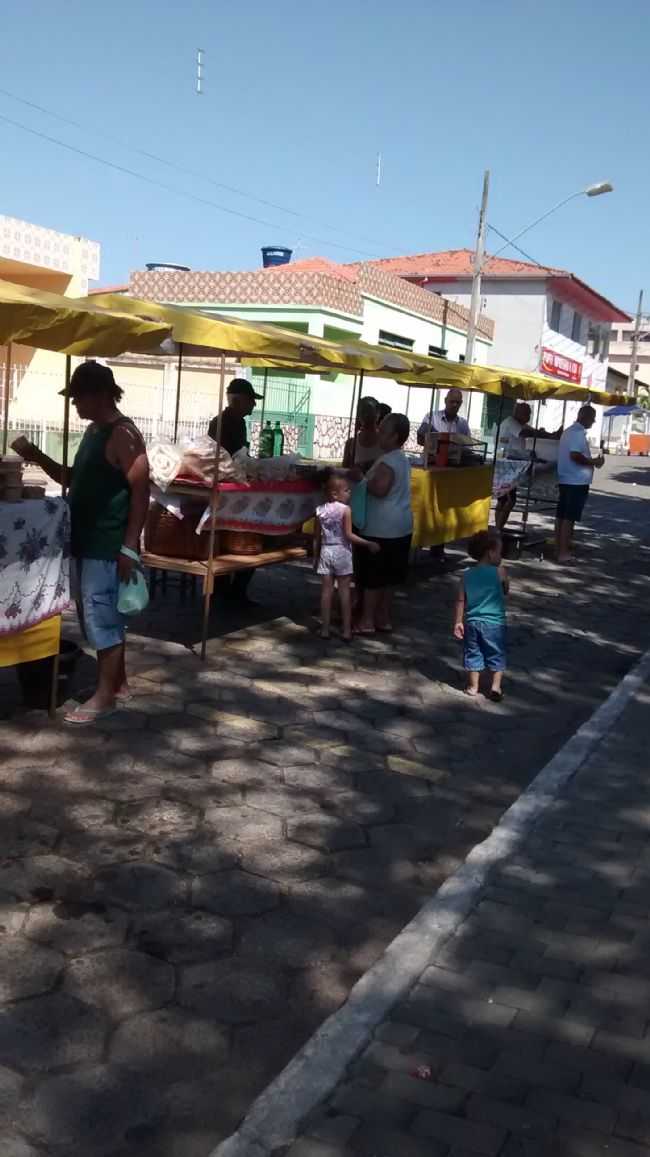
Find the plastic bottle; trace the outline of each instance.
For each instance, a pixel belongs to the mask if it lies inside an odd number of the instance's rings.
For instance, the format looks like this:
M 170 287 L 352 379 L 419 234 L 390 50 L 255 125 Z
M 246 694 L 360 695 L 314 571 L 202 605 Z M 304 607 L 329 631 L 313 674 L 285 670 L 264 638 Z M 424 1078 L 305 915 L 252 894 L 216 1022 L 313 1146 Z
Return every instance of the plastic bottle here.
M 265 458 L 272 457 L 274 452 L 274 432 L 270 420 L 267 420 L 266 425 L 260 432 L 259 447 L 259 458 Z
M 273 456 L 280 456 L 283 454 L 284 446 L 284 434 L 280 424 L 279 420 L 276 420 L 274 429 L 273 430 Z

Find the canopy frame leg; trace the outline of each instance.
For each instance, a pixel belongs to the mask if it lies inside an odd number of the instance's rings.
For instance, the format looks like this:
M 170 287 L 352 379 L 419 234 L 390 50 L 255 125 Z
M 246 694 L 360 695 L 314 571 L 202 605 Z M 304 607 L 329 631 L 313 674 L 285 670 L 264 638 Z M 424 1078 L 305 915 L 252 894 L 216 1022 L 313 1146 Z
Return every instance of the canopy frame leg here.
M 266 407 L 266 401 L 268 381 L 268 367 L 264 367 L 263 392 L 260 419 L 260 426 L 258 442 L 258 457 L 261 449 Z
M 216 513 L 218 502 L 218 488 L 220 460 L 224 394 L 225 390 L 225 353 L 221 353 L 219 403 L 215 444 L 215 453 L 212 490 L 210 500 L 210 516 L 207 570 L 204 582 L 202 631 L 200 656 L 203 663 L 206 658 L 210 613 L 214 584 L 213 564 L 216 534 Z
M 183 343 L 181 342 L 178 349 L 177 377 L 174 419 L 173 442 L 177 443 L 179 421 L 180 407 L 181 385 L 183 362 Z
M 69 446 L 70 422 L 70 397 L 69 392 L 71 376 L 71 356 L 66 354 L 65 374 L 64 414 L 63 429 L 62 460 L 62 497 L 66 498 L 69 487 L 69 468 L 68 464 Z
M 358 414 L 360 404 L 364 385 L 364 371 L 362 368 L 359 373 L 359 381 L 357 405 L 356 409 Z M 357 421 L 355 420 L 354 438 L 352 452 L 352 465 L 354 466 L 356 462 L 357 440 L 358 436 Z
M 8 435 L 10 391 L 12 362 L 12 343 L 8 342 L 6 350 L 4 377 L 3 404 L 3 428 L 2 451 L 3 456 L 7 454 L 8 442 Z

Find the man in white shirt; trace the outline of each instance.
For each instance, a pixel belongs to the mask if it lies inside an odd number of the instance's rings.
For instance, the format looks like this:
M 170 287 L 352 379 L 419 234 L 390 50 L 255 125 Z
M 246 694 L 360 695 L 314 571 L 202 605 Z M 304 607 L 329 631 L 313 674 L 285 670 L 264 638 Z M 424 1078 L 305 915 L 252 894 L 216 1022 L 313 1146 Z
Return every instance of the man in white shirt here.
M 419 445 L 424 445 L 426 436 L 430 432 L 456 434 L 472 436 L 468 422 L 458 415 L 463 402 L 462 390 L 452 387 L 446 395 L 444 409 L 424 417 L 417 431 L 417 440 Z
M 417 432 L 417 440 L 419 445 L 424 445 L 427 434 L 431 432 L 455 434 L 471 436 L 469 424 L 464 418 L 458 415 L 463 402 L 462 390 L 451 387 L 446 396 L 444 409 L 425 416 L 420 425 Z M 430 547 L 430 553 L 437 564 L 442 565 L 445 561 L 445 548 L 443 543 L 442 545 Z
M 601 468 L 605 458 L 600 454 L 593 458 L 585 432 L 592 427 L 596 417 L 595 408 L 586 404 L 579 411 L 576 422 L 565 431 L 560 440 L 558 458 L 558 475 L 560 495 L 557 510 L 556 536 L 557 552 L 557 561 L 564 564 L 573 563 L 571 549 L 574 525 L 582 516 L 592 480 L 594 468 Z
M 518 402 L 515 407 L 512 416 L 505 419 L 502 423 L 499 431 L 498 446 L 504 457 L 518 460 L 531 458 L 531 453 L 526 447 L 526 438 L 536 438 L 560 439 L 562 433 L 562 428 L 553 433 L 549 433 L 542 428 L 536 429 L 530 425 L 531 408 L 528 403 Z M 495 515 L 495 523 L 500 532 L 504 529 L 517 501 L 517 491 L 514 487 L 498 499 Z

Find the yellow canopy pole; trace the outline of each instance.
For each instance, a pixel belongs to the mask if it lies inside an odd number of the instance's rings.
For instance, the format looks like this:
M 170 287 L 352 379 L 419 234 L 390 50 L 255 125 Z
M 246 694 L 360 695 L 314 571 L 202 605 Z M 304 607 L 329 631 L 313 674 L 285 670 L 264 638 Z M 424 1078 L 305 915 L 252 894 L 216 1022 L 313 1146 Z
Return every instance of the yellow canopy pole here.
M 493 460 L 493 472 L 495 467 L 498 451 L 499 439 L 503 416 L 504 404 L 505 397 L 502 393 L 500 400 L 497 424 L 495 436 L 495 440 Z
M 69 392 L 71 373 L 71 356 L 66 354 L 65 373 L 64 416 L 63 433 L 62 460 L 62 497 L 66 498 L 68 487 L 68 475 L 69 473 L 68 466 L 69 432 L 70 412 L 70 399 Z
M 8 341 L 6 352 L 4 378 L 3 407 L 3 429 L 2 452 L 3 456 L 7 454 L 8 440 L 8 432 L 9 410 L 10 386 L 12 355 L 12 343 Z
M 207 640 L 211 602 L 214 582 L 213 569 L 213 560 L 216 531 L 216 513 L 218 502 L 218 494 L 217 490 L 219 474 L 224 393 L 225 385 L 225 354 L 221 354 L 219 405 L 217 422 L 215 456 L 213 482 L 210 503 L 210 522 L 208 556 L 208 568 L 204 592 L 204 599 L 201 650 L 200 657 L 205 662 L 207 647 Z
M 173 440 L 175 444 L 177 439 L 179 419 L 182 368 L 183 350 L 183 345 L 182 341 L 179 345 L 177 371 L 177 381 L 175 407 Z
M 258 455 L 260 451 L 262 443 L 262 437 L 264 426 L 264 421 L 266 406 L 266 400 L 268 381 L 268 367 L 264 367 L 263 393 L 260 420 L 260 429 L 258 445 Z
M 347 435 L 345 441 L 344 450 L 345 452 L 345 446 L 350 439 L 355 406 L 355 402 L 357 386 L 357 376 L 355 373 L 353 380 L 353 387 L 351 397 L 351 402 Z
M 358 425 L 355 414 L 355 421 L 354 436 L 352 456 L 352 465 L 354 466 L 356 462 L 356 455 L 358 431 Z M 359 407 L 361 400 L 364 382 L 364 370 L 362 369 L 359 374 L 359 385 L 357 405 L 357 414 L 358 416 Z

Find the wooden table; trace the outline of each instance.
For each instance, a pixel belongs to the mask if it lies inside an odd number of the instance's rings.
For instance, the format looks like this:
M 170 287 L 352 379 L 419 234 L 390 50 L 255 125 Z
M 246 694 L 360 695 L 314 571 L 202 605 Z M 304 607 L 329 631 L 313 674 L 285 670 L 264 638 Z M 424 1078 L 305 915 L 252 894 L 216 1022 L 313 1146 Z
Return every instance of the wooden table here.
M 203 593 L 212 594 L 215 578 L 248 569 L 255 569 L 262 566 L 285 563 L 305 558 L 307 553 L 304 548 L 295 546 L 266 551 L 252 555 L 220 554 L 213 559 L 211 565 L 206 561 L 199 561 L 168 557 L 145 551 L 141 556 L 143 564 L 153 569 L 168 571 L 201 577 Z

